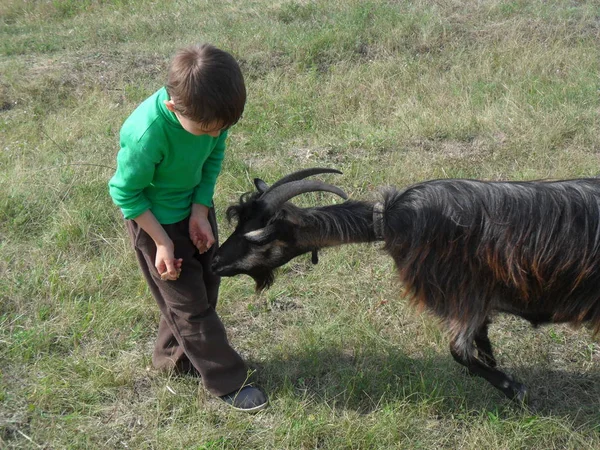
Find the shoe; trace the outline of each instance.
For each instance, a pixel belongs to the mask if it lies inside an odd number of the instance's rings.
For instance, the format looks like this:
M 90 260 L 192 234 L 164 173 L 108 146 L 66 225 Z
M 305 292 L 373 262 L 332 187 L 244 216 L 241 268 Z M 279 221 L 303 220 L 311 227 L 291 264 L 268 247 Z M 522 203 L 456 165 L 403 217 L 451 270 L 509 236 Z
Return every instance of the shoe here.
M 246 385 L 239 389 L 229 394 L 218 397 L 235 410 L 246 412 L 256 412 L 265 408 L 268 404 L 267 396 L 259 389 L 250 385 Z

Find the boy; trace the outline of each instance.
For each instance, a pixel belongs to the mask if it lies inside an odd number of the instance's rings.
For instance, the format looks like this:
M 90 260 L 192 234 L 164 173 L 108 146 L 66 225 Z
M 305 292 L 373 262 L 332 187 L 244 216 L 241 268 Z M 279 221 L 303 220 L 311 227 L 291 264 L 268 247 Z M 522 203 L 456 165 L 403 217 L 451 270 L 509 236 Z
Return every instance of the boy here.
M 207 390 L 237 410 L 256 411 L 267 406 L 267 398 L 260 389 L 247 384 L 247 367 L 239 355 L 229 344 L 224 327 L 215 310 L 220 280 L 210 269 L 213 254 L 218 246 L 216 221 L 212 201 L 216 180 L 221 168 L 228 129 L 240 119 L 246 102 L 246 89 L 239 65 L 231 55 L 208 44 L 181 49 L 170 64 L 167 84 L 142 103 L 123 124 L 120 133 L 120 150 L 117 157 L 117 169 L 109 184 L 109 192 L 114 202 L 123 212 L 141 269 L 161 312 L 158 335 L 152 359 L 154 368 L 199 373 Z

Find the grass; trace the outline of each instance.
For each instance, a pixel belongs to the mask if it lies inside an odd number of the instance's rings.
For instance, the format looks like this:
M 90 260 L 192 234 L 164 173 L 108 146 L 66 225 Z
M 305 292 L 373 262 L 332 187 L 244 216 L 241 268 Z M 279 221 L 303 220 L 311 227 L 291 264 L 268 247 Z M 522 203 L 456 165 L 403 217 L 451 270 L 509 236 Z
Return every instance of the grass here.
M 0 416 L 0 448 L 372 449 L 413 448 L 519 449 L 524 448 L 598 448 L 600 444 L 600 350 L 588 331 L 555 326 L 534 330 L 521 320 L 500 316 L 490 331 L 503 368 L 531 387 L 532 406 L 525 410 L 509 403 L 484 381 L 466 376 L 449 355 L 447 339 L 432 317 L 409 309 L 395 280 L 393 264 L 376 246 L 351 246 L 325 251 L 316 267 L 303 257 L 285 266 L 272 290 L 256 296 L 249 278 L 223 279 L 219 311 L 233 344 L 256 371 L 256 380 L 270 394 L 271 408 L 250 417 L 227 410 L 205 392 L 196 379 L 171 377 L 148 369 L 159 314 L 138 270 L 118 211 L 112 204 L 105 185 L 113 172 L 120 125 L 138 103 L 162 85 L 169 59 L 179 46 L 206 40 L 232 52 L 241 61 L 250 95 L 244 117 L 232 132 L 227 156 L 215 197 L 223 239 L 231 230 L 222 213 L 259 176 L 270 182 L 292 169 L 326 165 L 345 172 L 334 180 L 355 198 L 374 198 L 380 185 L 402 186 L 425 179 L 452 177 L 517 180 L 597 175 L 600 150 L 600 52 L 600 11 L 596 1 L 357 1 L 244 1 L 66 0 L 36 1 L 4 0 L 0 6 Z M 309 196 L 306 205 L 328 200 Z

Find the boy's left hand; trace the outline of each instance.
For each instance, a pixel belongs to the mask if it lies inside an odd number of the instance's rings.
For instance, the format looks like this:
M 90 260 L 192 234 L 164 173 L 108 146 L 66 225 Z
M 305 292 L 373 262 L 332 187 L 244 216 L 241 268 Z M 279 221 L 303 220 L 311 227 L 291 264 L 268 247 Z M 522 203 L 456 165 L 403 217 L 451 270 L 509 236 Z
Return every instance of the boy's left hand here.
M 206 252 L 211 248 L 215 241 L 211 226 L 208 220 L 208 210 L 207 206 L 195 204 L 192 209 L 192 213 L 190 217 L 189 228 L 190 238 L 201 254 Z

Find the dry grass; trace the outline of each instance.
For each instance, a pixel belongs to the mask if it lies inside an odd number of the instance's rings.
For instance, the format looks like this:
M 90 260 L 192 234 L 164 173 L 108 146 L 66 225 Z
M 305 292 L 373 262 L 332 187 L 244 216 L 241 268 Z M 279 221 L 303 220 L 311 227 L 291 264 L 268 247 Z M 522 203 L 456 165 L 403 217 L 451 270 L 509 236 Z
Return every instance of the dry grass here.
M 118 211 L 107 196 L 106 182 L 112 174 L 121 123 L 138 103 L 163 84 L 167 62 L 177 47 L 204 39 L 233 52 L 240 59 L 248 84 L 249 100 L 244 118 L 232 132 L 216 199 L 223 237 L 231 230 L 222 216 L 226 206 L 249 188 L 255 175 L 271 181 L 291 169 L 325 164 L 344 171 L 334 180 L 355 198 L 373 198 L 379 187 L 442 177 L 498 179 L 565 178 L 598 174 L 600 144 L 598 77 L 600 36 L 599 13 L 596 1 L 419 1 L 415 2 L 239 1 L 70 0 L 30 1 L 4 0 L 0 6 L 0 282 L 0 448 L 192 448 L 196 449 L 405 448 L 599 448 L 600 384 L 598 346 L 587 331 L 555 326 L 534 330 L 520 320 L 501 316 L 491 330 L 502 367 L 531 387 L 532 406 L 524 410 L 508 403 L 483 380 L 467 377 L 448 354 L 446 338 L 432 317 L 412 311 L 403 300 L 391 261 L 375 246 L 351 246 L 324 251 L 317 267 L 302 257 L 283 268 L 273 289 L 257 297 L 249 278 L 224 279 L 219 311 L 233 343 L 256 371 L 255 378 L 271 396 L 271 408 L 249 417 L 227 411 L 192 378 L 173 378 L 147 369 L 157 325 L 157 311 L 137 269 Z M 301 204 L 313 204 L 318 198 L 309 196 Z

